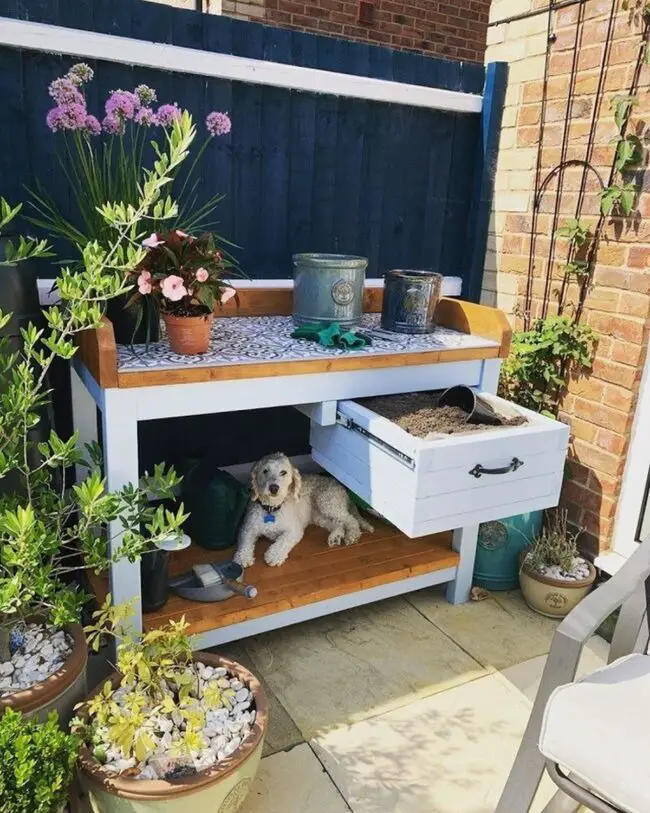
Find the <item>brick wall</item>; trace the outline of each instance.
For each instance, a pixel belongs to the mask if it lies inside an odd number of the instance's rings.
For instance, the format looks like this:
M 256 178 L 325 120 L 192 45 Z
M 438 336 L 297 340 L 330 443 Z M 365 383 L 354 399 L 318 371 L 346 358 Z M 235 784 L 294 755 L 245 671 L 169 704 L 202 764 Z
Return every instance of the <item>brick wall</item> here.
M 647 180 L 633 224 L 614 219 L 607 224 L 585 312 L 585 321 L 601 334 L 591 376 L 570 382 L 561 417 L 572 426 L 571 475 L 565 484 L 563 499 L 573 522 L 586 530 L 582 542 L 594 550 L 607 548 L 611 539 L 637 393 L 647 348 L 650 306 L 650 185 Z M 497 169 L 495 198 L 482 298 L 485 303 L 501 307 L 511 315 L 522 304 L 529 262 L 532 201 L 540 129 L 542 82 L 547 35 L 547 13 L 518 22 L 488 28 L 486 61 L 507 60 L 511 65 Z M 587 0 L 585 25 L 579 49 L 579 69 L 572 110 L 568 158 L 584 158 L 611 4 L 610 0 Z M 543 175 L 558 165 L 576 31 L 577 5 L 554 12 L 553 32 L 556 38 L 552 46 L 542 159 Z M 616 133 L 608 100 L 615 94 L 627 94 L 640 39 L 638 29 L 623 11 L 617 17 L 606 77 L 606 97 L 599 111 L 593 164 L 607 179 L 613 156 L 612 136 Z M 557 185 L 553 181 L 542 201 L 538 223 L 532 315 L 538 315 L 543 291 L 541 272 L 545 271 Z M 561 221 L 573 215 L 581 171 L 566 171 L 561 200 Z M 533 0 L 496 0 L 491 9 L 492 21 L 533 8 Z M 598 184 L 593 176 L 589 182 L 582 220 L 594 224 L 599 207 Z M 643 69 L 637 121 L 650 121 L 649 67 Z M 560 284 L 567 243 L 557 242 L 553 284 Z M 522 320 L 511 316 L 518 327 Z
M 489 0 L 374 0 L 372 22 L 365 24 L 359 22 L 359 0 L 266 0 L 266 21 L 273 24 L 403 49 L 421 51 L 461 60 L 483 61 L 489 4 Z
M 260 21 L 273 25 L 387 46 L 400 50 L 415 50 L 460 60 L 482 62 L 484 57 L 487 25 L 490 0 L 370 0 L 372 20 L 366 23 L 359 22 L 359 0 L 201 0 L 203 10 L 212 13 L 221 13 L 241 19 Z M 196 0 L 155 0 L 179 7 L 196 9 Z

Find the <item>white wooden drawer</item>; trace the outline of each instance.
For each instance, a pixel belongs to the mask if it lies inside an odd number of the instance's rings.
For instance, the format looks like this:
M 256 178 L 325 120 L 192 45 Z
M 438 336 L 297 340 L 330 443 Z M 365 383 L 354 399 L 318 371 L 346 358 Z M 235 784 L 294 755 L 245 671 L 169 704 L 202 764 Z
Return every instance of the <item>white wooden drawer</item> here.
M 391 422 L 353 401 L 338 401 L 337 423 L 329 426 L 311 425 L 312 456 L 318 463 L 406 534 L 415 537 L 558 505 L 569 436 L 569 426 L 525 409 L 492 395 L 481 394 L 505 415 L 523 414 L 527 419 L 526 424 L 427 440 L 414 437 Z

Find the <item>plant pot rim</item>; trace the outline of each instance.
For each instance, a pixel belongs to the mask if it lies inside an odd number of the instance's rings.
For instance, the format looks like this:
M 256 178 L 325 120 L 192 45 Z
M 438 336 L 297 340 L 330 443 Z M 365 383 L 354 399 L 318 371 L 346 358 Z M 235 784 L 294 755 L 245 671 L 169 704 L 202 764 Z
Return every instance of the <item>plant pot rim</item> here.
M 191 316 L 170 314 L 163 311 L 161 315 L 164 321 L 174 323 L 185 323 L 189 321 L 203 321 L 207 319 L 210 320 L 214 317 L 214 312 L 208 311 L 202 314 Z
M 88 656 L 88 647 L 84 631 L 80 624 L 63 625 L 63 630 L 73 638 L 73 649 L 64 664 L 55 672 L 47 678 L 26 689 L 20 690 L 0 697 L 0 716 L 7 707 L 26 714 L 48 705 L 70 687 L 86 667 Z M 30 623 L 44 623 L 41 618 L 30 617 L 26 620 Z
M 191 793 L 221 780 L 237 770 L 261 745 L 268 721 L 268 703 L 259 680 L 245 667 L 229 659 L 203 651 L 193 652 L 193 659 L 214 667 L 223 667 L 247 684 L 254 696 L 256 716 L 251 732 L 242 745 L 231 756 L 208 769 L 193 775 L 174 780 L 144 780 L 128 777 L 121 777 L 108 772 L 94 757 L 85 743 L 81 746 L 78 763 L 80 770 L 90 778 L 102 786 L 103 790 L 118 797 L 141 801 L 162 801 Z M 78 711 L 78 717 L 87 721 L 87 703 L 103 689 L 104 680 L 90 695 Z M 113 672 L 108 678 L 114 687 L 120 678 L 119 673 Z
M 581 589 L 594 583 L 597 574 L 596 570 L 592 563 L 582 557 L 589 568 L 589 575 L 583 579 L 565 580 L 552 578 L 539 573 L 533 570 L 527 565 L 526 561 L 529 551 L 527 548 L 520 552 L 520 568 L 531 578 L 537 581 L 554 587 L 570 589 Z

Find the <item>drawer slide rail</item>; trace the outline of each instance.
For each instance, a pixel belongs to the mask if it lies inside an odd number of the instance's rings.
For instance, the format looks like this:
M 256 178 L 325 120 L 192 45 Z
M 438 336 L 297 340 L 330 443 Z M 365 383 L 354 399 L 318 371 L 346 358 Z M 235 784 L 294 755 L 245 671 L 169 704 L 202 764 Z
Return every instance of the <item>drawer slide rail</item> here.
M 353 431 L 363 436 L 375 445 L 381 448 L 392 457 L 412 470 L 415 470 L 415 460 L 392 446 L 385 441 L 377 437 L 361 426 L 352 419 L 337 412 L 336 423 L 348 430 Z

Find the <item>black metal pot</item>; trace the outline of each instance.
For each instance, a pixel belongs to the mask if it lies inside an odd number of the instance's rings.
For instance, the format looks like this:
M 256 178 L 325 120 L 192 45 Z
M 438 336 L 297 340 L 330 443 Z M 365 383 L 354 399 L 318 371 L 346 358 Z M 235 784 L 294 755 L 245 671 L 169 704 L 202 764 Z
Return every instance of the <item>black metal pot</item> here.
M 165 605 L 169 597 L 169 552 L 155 548 L 144 554 L 141 559 L 141 599 L 143 612 L 148 612 L 160 609 Z
M 128 300 L 132 295 L 132 290 L 125 294 L 108 301 L 106 310 L 106 314 L 113 325 L 116 343 L 123 345 L 140 345 L 159 341 L 160 335 L 160 319 L 158 310 L 151 299 L 144 298 L 136 305 L 126 307 Z
M 435 331 L 435 310 L 440 297 L 443 278 L 441 274 L 423 270 L 391 270 L 386 273 L 385 278 L 381 323 L 383 329 L 393 332 L 407 334 L 427 334 Z

